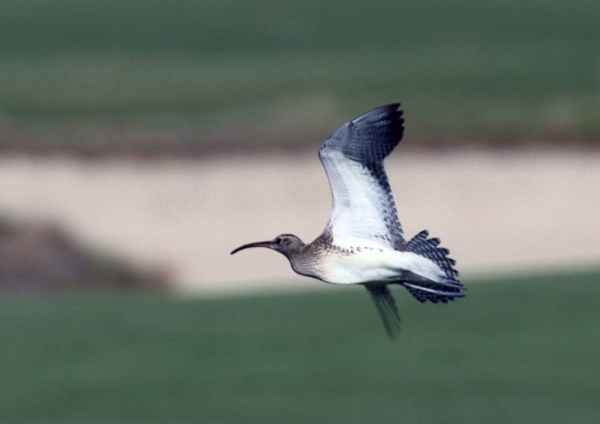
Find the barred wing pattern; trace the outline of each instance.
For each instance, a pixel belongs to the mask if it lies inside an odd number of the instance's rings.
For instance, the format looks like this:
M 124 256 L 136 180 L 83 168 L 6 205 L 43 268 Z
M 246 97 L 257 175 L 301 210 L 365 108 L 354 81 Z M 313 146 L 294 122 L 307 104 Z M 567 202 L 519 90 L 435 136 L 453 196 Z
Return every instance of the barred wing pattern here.
M 347 122 L 326 141 L 319 151 L 319 157 L 328 176 L 333 198 L 333 209 L 326 229 L 332 232 L 334 241 L 348 236 L 369 239 L 376 239 L 397 250 L 405 250 L 406 244 L 383 161 L 399 143 L 404 132 L 402 112 L 398 110 L 400 104 L 396 103 L 375 109 L 354 120 Z

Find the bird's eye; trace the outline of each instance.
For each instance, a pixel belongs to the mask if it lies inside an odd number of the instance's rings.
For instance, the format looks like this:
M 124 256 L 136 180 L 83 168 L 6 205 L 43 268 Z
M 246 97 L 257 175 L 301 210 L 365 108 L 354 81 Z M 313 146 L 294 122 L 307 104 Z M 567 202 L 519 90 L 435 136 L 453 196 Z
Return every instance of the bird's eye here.
M 277 244 L 281 244 L 282 240 L 282 238 L 281 237 L 277 237 L 275 240 L 276 245 Z

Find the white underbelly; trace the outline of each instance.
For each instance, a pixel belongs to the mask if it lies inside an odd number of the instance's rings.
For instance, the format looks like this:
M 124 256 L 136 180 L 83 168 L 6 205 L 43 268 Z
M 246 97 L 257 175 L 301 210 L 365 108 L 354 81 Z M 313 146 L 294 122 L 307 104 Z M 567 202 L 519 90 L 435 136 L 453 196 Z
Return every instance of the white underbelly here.
M 426 279 L 437 280 L 444 272 L 431 260 L 411 252 L 401 252 L 389 249 L 384 250 L 376 249 L 359 251 L 350 254 L 334 252 L 326 256 L 322 268 L 322 279 L 326 282 L 334 284 L 356 284 L 374 282 L 389 282 L 408 278 L 415 274 Z

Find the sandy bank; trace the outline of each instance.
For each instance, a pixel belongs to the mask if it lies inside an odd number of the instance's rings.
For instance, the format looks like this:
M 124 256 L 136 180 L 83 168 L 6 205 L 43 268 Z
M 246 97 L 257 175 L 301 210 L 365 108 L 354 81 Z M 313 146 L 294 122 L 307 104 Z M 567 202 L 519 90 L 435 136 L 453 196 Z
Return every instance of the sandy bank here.
M 276 286 L 314 286 L 319 282 L 295 276 L 282 256 L 260 249 L 230 257 L 231 249 L 243 243 L 271 238 L 282 232 L 294 233 L 309 241 L 320 233 L 329 216 L 331 199 L 326 178 L 316 154 L 298 156 L 222 157 L 204 161 L 163 161 L 152 163 L 135 163 L 117 160 L 89 162 L 55 158 L 51 160 L 7 157 L 0 159 L 0 213 L 59 221 L 90 242 L 144 263 L 161 264 L 173 273 L 179 291 L 206 293 L 261 289 Z M 596 265 L 600 264 L 600 152 L 478 152 L 440 153 L 397 153 L 386 163 L 405 231 L 410 236 L 427 227 L 451 251 L 464 275 L 474 272 L 499 273 L 511 271 Z

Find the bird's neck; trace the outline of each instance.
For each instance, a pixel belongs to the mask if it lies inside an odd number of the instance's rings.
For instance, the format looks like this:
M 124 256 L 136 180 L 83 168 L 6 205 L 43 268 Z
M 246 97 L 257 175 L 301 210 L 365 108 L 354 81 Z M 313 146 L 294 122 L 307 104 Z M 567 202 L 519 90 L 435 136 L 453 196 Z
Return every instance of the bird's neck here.
M 294 271 L 298 274 L 305 276 L 313 277 L 317 275 L 317 270 L 316 272 L 317 264 L 315 258 L 305 254 L 299 253 L 288 257 L 291 266 Z
M 299 242 L 299 243 L 289 247 L 286 251 L 282 251 L 281 253 L 283 253 L 290 261 L 291 262 L 295 260 L 297 260 L 305 255 L 308 245 L 302 242 Z
M 325 232 L 312 242 L 313 243 L 307 244 L 303 243 L 287 255 L 292 269 L 297 273 L 301 275 L 318 278 L 319 270 L 321 263 L 320 257 L 326 253 L 326 249 L 331 240 L 331 235 L 329 232 Z

